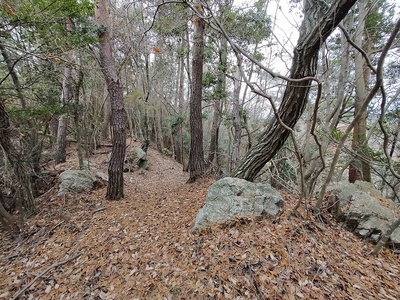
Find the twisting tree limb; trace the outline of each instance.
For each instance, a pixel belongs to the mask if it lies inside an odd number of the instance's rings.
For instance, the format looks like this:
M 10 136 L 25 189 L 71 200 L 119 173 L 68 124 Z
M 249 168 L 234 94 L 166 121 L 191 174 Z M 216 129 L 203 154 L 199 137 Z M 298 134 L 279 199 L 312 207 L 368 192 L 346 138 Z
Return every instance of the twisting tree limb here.
M 330 170 L 321 188 L 318 200 L 316 204 L 316 213 L 319 214 L 322 203 L 327 189 L 328 185 L 333 177 L 340 153 L 348 137 L 355 125 L 359 120 L 371 101 L 375 96 L 376 94 L 381 88 L 383 84 L 383 68 L 385 59 L 396 37 L 400 30 L 400 18 L 396 24 L 382 51 L 377 64 L 376 81 L 370 92 L 364 102 L 360 110 L 356 115 L 353 120 L 347 128 L 342 137 L 336 149 L 330 168 Z M 385 153 L 388 151 L 385 146 L 384 149 Z
M 352 46 L 358 51 L 359 51 L 365 60 L 367 65 L 375 75 L 377 72 L 376 68 L 372 65 L 367 53 L 354 42 L 350 37 L 350 36 L 347 31 L 343 26 L 339 24 L 338 27 L 343 33 L 346 38 L 347 42 Z

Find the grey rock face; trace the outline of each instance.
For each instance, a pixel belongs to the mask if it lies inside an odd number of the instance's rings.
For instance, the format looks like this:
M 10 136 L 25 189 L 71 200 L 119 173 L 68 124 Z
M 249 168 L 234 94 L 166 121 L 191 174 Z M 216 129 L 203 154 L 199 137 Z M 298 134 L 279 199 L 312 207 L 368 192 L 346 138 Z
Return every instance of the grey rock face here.
M 280 212 L 284 204 L 284 202 L 278 191 L 273 188 L 268 184 L 262 183 L 253 183 L 242 179 L 227 177 L 216 182 L 210 186 L 205 204 L 200 210 L 196 218 L 193 231 L 210 223 L 222 222 L 236 217 L 255 216 L 261 216 L 273 220 Z
M 60 181 L 59 191 L 58 195 L 60 196 L 68 194 L 76 194 L 91 191 L 96 180 L 96 178 L 87 170 L 67 170 L 60 174 Z
M 393 201 L 383 198 L 378 190 L 372 187 L 369 183 L 357 181 L 356 183 L 340 182 L 332 184 L 329 189 L 331 192 L 329 199 L 330 210 L 337 220 L 345 223 L 349 230 L 353 231 L 360 236 L 375 241 L 379 240 L 380 235 L 385 232 L 394 221 L 398 219 L 399 215 L 399 209 Z M 400 247 L 400 228 L 397 228 L 390 237 L 389 244 L 395 247 Z
M 108 182 L 109 178 L 110 177 L 106 174 L 102 172 L 96 172 L 96 177 L 99 178 L 104 181 Z
M 147 154 L 143 149 L 136 147 L 127 150 L 125 158 L 124 167 L 124 172 L 129 172 L 133 171 L 136 167 L 147 170 L 149 167 L 149 163 L 147 159 Z

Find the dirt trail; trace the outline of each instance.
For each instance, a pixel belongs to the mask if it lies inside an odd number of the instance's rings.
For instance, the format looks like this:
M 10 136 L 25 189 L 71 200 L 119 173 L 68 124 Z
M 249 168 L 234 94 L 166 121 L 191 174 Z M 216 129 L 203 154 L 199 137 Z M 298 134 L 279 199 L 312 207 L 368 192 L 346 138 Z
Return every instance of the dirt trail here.
M 33 283 L 22 295 L 21 299 L 240 299 L 400 299 L 400 288 L 398 284 L 400 269 L 397 257 L 389 250 L 385 250 L 378 259 L 367 255 L 373 246 L 364 243 L 337 225 L 331 226 L 314 221 L 303 212 L 297 217 L 289 218 L 288 213 L 297 200 L 286 194 L 286 211 L 274 225 L 266 220 L 241 219 L 214 226 L 202 232 L 192 234 L 191 230 L 195 216 L 204 202 L 207 189 L 213 180 L 204 180 L 191 184 L 185 184 L 188 174 L 181 171 L 181 166 L 168 157 L 163 157 L 153 149 L 149 149 L 150 170 L 125 173 L 125 200 L 114 202 L 104 200 L 105 186 L 88 194 L 68 196 L 64 199 L 49 194 L 37 200 L 39 213 L 27 222 L 27 236 L 21 242 L 3 239 L 0 243 L 0 299 L 12 299 L 14 295 L 51 266 L 77 255 L 81 255 L 65 264 L 50 269 Z M 106 172 L 106 153 L 91 158 L 91 165 Z M 73 167 L 75 159 L 72 155 L 64 168 Z

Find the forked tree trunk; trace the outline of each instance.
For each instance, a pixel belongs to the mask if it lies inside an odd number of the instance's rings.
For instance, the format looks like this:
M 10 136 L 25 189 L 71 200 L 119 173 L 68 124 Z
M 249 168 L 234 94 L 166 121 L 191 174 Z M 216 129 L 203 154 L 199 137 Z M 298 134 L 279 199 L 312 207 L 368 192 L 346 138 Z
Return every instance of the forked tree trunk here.
M 108 168 L 109 182 L 108 182 L 106 198 L 110 200 L 118 200 L 124 197 L 123 186 L 123 168 L 125 156 L 126 138 L 126 118 L 124 105 L 123 94 L 116 68 L 111 45 L 110 22 L 109 13 L 107 5 L 107 0 L 98 0 L 95 4 L 95 12 L 96 22 L 99 27 L 98 34 L 100 41 L 100 63 L 106 82 L 110 97 L 111 109 L 112 143 L 112 150 L 111 157 Z
M 204 36 L 205 22 L 203 19 L 196 16 L 194 20 L 194 31 L 192 53 L 192 80 L 190 104 L 190 127 L 191 139 L 189 161 L 189 165 L 190 177 L 188 182 L 193 182 L 204 174 L 206 168 L 204 159 L 203 138 L 202 115 L 202 86 L 203 64 Z M 197 2 L 196 7 L 201 12 L 201 5 Z
M 337 0 L 326 10 L 322 1 L 317 1 L 305 0 L 304 10 L 305 16 L 300 29 L 299 39 L 294 51 L 293 60 L 289 78 L 298 79 L 310 76 L 315 76 L 317 67 L 318 54 L 320 47 L 353 6 L 357 0 Z M 274 157 L 277 152 L 283 145 L 288 137 L 290 132 L 279 124 L 276 118 L 262 135 L 258 143 L 250 149 L 235 172 L 234 176 L 248 180 L 253 181 L 266 163 Z M 293 128 L 302 114 L 307 103 L 311 80 L 307 80 L 299 82 L 288 82 L 285 91 L 278 113 L 282 121 L 291 128 Z

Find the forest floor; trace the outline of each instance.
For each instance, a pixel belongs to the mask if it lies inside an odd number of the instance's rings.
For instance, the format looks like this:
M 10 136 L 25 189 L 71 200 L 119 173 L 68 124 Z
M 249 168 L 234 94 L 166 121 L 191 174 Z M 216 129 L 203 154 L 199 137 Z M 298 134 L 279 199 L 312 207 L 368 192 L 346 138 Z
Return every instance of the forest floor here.
M 206 299 L 400 299 L 400 263 L 398 255 L 385 248 L 377 258 L 369 254 L 373 246 L 352 235 L 334 222 L 328 224 L 315 220 L 301 208 L 296 216 L 289 215 L 297 199 L 284 193 L 286 202 L 284 212 L 274 224 L 266 220 L 245 218 L 211 226 L 206 230 L 193 234 L 191 230 L 198 210 L 203 206 L 211 179 L 205 179 L 187 185 L 188 174 L 181 171 L 182 167 L 171 159 L 149 148 L 150 169 L 125 174 L 125 199 L 121 201 L 105 201 L 106 186 L 85 194 L 57 198 L 57 187 L 37 199 L 37 214 L 26 222 L 26 233 L 23 238 L 12 240 L 5 232 L 1 232 L 0 251 L 0 299 Z M 94 155 L 90 161 L 91 165 L 104 172 L 107 170 L 106 153 Z M 55 169 L 69 169 L 77 166 L 76 158 L 71 152 L 66 164 L 51 167 Z

